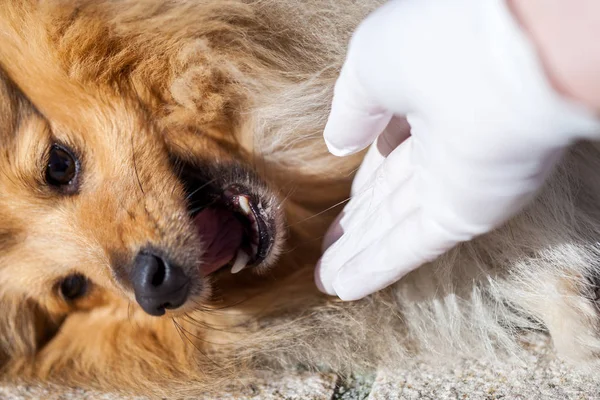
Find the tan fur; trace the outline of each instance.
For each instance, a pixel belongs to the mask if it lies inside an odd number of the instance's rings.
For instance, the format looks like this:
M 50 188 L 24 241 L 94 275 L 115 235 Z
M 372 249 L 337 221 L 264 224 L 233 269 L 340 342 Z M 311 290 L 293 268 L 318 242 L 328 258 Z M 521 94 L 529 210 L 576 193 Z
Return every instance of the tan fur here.
M 519 354 L 521 331 L 532 329 L 548 330 L 561 356 L 593 366 L 600 347 L 597 304 L 600 281 L 597 265 L 600 218 L 597 205 L 600 193 L 598 149 L 582 143 L 563 164 L 534 205 L 501 229 L 467 244 L 409 275 L 394 287 L 353 304 L 342 303 L 319 294 L 312 283 L 312 270 L 320 252 L 320 240 L 336 209 L 332 207 L 346 199 L 352 175 L 361 158 L 340 159 L 328 155 L 321 139 L 332 89 L 351 30 L 379 1 L 327 0 L 297 0 L 63 1 L 7 0 L 0 4 L 0 85 L 0 221 L 0 363 L 5 379 L 29 379 L 161 395 L 191 395 L 215 389 L 256 369 L 299 364 L 345 372 L 386 364 L 401 365 L 403 359 L 417 352 L 449 356 L 459 354 L 475 356 Z M 209 290 L 195 291 L 195 301 L 162 318 L 149 317 L 136 305 L 130 288 L 116 277 L 135 251 L 150 241 L 185 259 L 200 255 L 187 220 L 182 188 L 169 164 L 169 155 L 192 161 L 199 159 L 217 165 L 241 159 L 268 183 L 272 209 L 284 210 L 275 267 L 238 275 L 218 274 Z M 53 139 L 67 142 L 84 155 L 86 177 L 80 195 L 67 199 L 54 197 L 40 186 L 44 155 Z M 94 285 L 86 297 L 70 305 L 57 295 L 56 281 L 74 271 L 87 275 Z

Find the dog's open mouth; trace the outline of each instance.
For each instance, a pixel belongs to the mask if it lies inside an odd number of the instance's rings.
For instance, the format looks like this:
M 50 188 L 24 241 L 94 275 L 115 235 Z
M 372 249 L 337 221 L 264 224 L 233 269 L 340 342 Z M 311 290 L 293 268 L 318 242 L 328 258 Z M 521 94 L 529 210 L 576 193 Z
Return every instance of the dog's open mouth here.
M 231 185 L 222 192 L 221 199 L 216 200 L 214 204 L 197 213 L 194 217 L 194 221 L 203 244 L 206 248 L 201 268 L 203 275 L 208 275 L 226 266 L 231 266 L 231 273 L 237 273 L 247 267 L 258 265 L 267 257 L 272 244 L 272 236 L 269 231 L 267 219 L 259 204 L 253 200 L 250 194 L 239 185 Z
M 203 179 L 193 175 L 184 177 L 184 182 L 187 190 L 193 221 L 201 240 L 200 244 L 204 250 L 200 267 L 201 274 L 205 276 L 228 267 L 232 273 L 237 273 L 247 268 L 258 266 L 267 259 L 272 249 L 275 238 L 275 231 L 273 218 L 263 206 L 263 202 L 259 196 L 244 184 L 234 183 L 221 183 Z

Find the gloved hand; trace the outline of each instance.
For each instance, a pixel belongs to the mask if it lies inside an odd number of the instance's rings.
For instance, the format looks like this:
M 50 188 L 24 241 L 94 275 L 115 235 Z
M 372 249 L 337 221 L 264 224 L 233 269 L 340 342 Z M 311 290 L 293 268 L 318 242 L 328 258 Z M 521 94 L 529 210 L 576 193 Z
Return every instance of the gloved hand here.
M 531 45 L 502 0 L 392 0 L 368 17 L 355 32 L 335 90 L 331 113 L 324 135 L 331 154 L 343 156 L 358 152 L 374 142 L 354 182 L 353 197 L 325 238 L 326 250 L 315 271 L 316 283 L 322 291 L 346 300 L 355 300 L 388 286 L 419 266 L 434 259 L 457 244 L 492 230 L 522 209 L 535 195 L 569 144 L 580 138 L 597 137 L 600 123 L 583 107 L 561 97 L 551 86 Z M 384 135 L 380 135 L 393 116 L 397 116 Z M 410 125 L 410 136 L 403 116 Z

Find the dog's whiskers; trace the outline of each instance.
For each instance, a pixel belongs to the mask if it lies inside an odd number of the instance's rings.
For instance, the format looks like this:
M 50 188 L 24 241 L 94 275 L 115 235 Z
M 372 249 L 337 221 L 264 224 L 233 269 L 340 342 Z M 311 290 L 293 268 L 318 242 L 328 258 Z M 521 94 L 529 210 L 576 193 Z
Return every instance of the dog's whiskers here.
M 183 333 L 184 332 L 188 334 L 192 337 L 204 343 L 205 343 L 216 346 L 224 346 L 232 343 L 217 343 L 209 341 L 191 332 L 183 327 L 180 323 L 176 322 L 179 326 Z M 228 333 L 230 333 L 226 331 L 222 331 L 220 332 Z M 189 323 L 189 321 L 185 320 L 184 321 Z M 207 328 L 209 328 L 206 326 L 202 326 Z
M 184 162 L 177 158 L 174 163 L 173 169 L 175 170 L 175 175 L 177 176 L 181 176 L 185 167 Z M 171 191 L 171 196 L 173 196 L 178 186 L 177 185 L 173 185 L 173 187 Z
M 282 255 L 287 254 L 289 254 L 304 246 L 311 244 L 317 241 L 320 241 L 324 239 L 325 235 L 321 235 L 319 236 L 314 238 L 297 244 L 297 245 L 290 249 L 286 250 L 281 253 Z
M 208 203 L 192 209 L 188 211 L 188 215 L 192 216 L 198 212 L 208 207 L 209 207 L 218 202 L 218 200 L 216 199 Z
M 215 366 L 220 369 L 220 365 L 217 363 L 211 358 L 199 347 L 184 333 L 188 332 L 173 318 L 171 319 L 176 329 L 182 338 L 183 341 L 185 337 L 185 341 L 189 342 L 199 353 L 207 359 Z
M 219 332 L 230 333 L 230 331 L 226 329 L 228 327 L 223 326 L 220 328 L 214 327 L 216 326 L 208 323 L 209 322 L 200 321 L 194 318 L 188 314 L 186 313 L 181 319 L 187 322 L 191 325 L 198 327 L 205 328 L 211 330 L 217 331 Z
M 287 228 L 289 228 L 308 221 L 320 216 L 327 212 L 332 210 L 341 205 L 346 203 L 351 200 L 351 197 L 349 197 L 317 213 L 299 221 L 287 225 Z
M 134 171 L 138 185 L 142 194 L 145 196 L 145 192 L 140 178 L 138 169 L 137 164 L 135 149 L 134 144 L 134 139 L 133 132 L 132 130 L 131 139 L 132 159 L 133 163 Z
M 196 194 L 200 191 L 213 183 L 219 179 L 220 178 L 215 178 L 211 180 L 202 185 L 198 188 L 194 190 L 194 191 L 187 195 L 186 200 L 188 200 L 190 199 Z
M 228 333 L 242 333 L 240 332 L 236 332 L 230 328 L 238 328 L 247 327 L 249 323 L 254 319 L 250 318 L 242 322 L 234 324 L 227 326 L 222 326 L 221 328 L 217 328 L 215 325 L 205 322 L 197 320 L 187 313 L 183 316 L 188 319 L 185 320 L 192 325 L 203 327 L 216 331 Z
M 279 206 L 280 207 L 282 207 L 296 191 L 298 187 L 298 185 L 296 185 L 289 190 L 287 195 L 280 201 Z

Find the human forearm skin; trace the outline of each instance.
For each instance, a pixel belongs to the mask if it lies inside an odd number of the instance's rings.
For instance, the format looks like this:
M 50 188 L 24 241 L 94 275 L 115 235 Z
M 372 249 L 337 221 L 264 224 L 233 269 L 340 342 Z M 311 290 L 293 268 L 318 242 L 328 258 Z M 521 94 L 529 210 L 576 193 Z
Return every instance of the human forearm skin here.
M 548 77 L 558 92 L 586 106 L 600 115 L 600 1 L 596 0 L 507 0 L 508 4 L 514 15 L 535 45 Z

